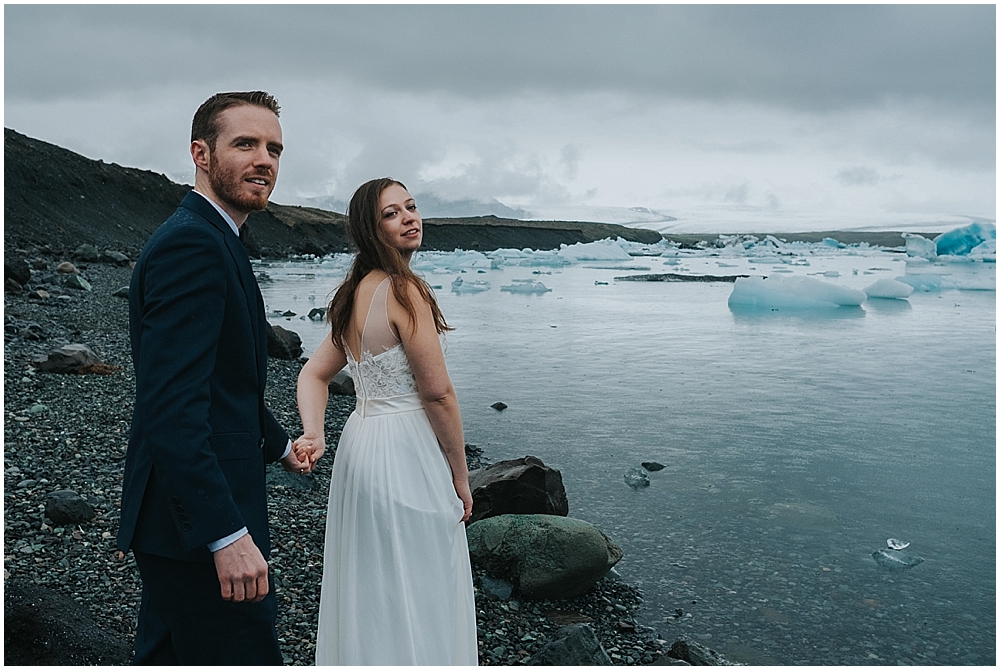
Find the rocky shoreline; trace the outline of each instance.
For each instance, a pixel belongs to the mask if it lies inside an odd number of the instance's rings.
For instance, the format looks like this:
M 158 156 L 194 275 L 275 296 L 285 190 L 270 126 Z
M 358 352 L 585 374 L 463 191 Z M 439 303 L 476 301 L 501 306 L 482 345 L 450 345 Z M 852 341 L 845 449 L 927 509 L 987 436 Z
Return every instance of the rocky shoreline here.
M 127 445 L 134 387 L 127 328 L 127 301 L 115 293 L 129 282 L 130 268 L 110 262 L 77 263 L 77 267 L 92 289 L 67 287 L 55 268 L 62 258 L 26 256 L 23 260 L 34 268 L 22 291 L 5 292 L 4 484 L 4 580 L 9 594 L 12 586 L 49 589 L 72 599 L 95 620 L 99 632 L 119 641 L 124 654 L 131 650 L 141 586 L 132 555 L 120 553 L 115 546 L 124 455 Z M 639 590 L 610 576 L 599 581 L 590 591 L 572 600 L 530 601 L 499 597 L 484 586 L 482 569 L 475 567 L 476 601 L 481 665 L 527 664 L 565 624 L 588 623 L 613 665 L 683 664 L 655 630 L 636 624 L 635 616 L 643 601 Z M 273 550 L 271 559 L 279 604 L 278 632 L 286 664 L 311 664 L 313 660 L 328 486 L 333 459 L 331 453 L 310 476 L 293 476 L 272 465 L 268 475 Z M 300 430 L 294 391 L 300 361 L 269 359 L 268 401 L 276 417 L 292 434 Z M 85 343 L 102 358 L 105 374 L 52 374 L 38 371 L 30 361 L 62 344 Z M 46 517 L 46 505 L 52 493 L 63 490 L 77 491 L 95 510 L 94 520 L 73 526 L 59 526 Z M 332 395 L 327 414 L 328 442 L 336 445 L 341 427 L 353 409 L 354 397 Z M 32 663 L 31 659 L 11 657 L 26 641 L 6 639 L 5 663 Z M 76 657 L 64 657 L 61 663 L 113 663 L 116 659 Z M 470 469 L 489 463 L 478 449 L 469 449 Z M 41 656 L 33 662 L 60 664 L 59 656 Z

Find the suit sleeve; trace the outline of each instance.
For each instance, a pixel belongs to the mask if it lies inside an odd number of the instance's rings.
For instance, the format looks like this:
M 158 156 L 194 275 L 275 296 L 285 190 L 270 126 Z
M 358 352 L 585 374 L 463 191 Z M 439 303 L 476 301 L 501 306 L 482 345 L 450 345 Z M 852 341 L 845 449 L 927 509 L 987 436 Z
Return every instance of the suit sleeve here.
M 190 550 L 229 535 L 246 525 L 235 503 L 231 488 L 210 445 L 210 378 L 214 368 L 223 323 L 227 288 L 224 246 L 211 232 L 192 225 L 181 232 L 163 237 L 147 258 L 143 281 L 143 305 L 139 331 L 140 343 L 136 379 L 136 412 L 144 427 L 144 438 L 152 458 L 155 475 L 175 512 L 174 519 L 184 546 Z
M 268 463 L 278 461 L 284 453 L 290 439 L 286 432 L 277 421 L 269 409 L 265 407 L 264 420 L 264 432 L 266 460 Z

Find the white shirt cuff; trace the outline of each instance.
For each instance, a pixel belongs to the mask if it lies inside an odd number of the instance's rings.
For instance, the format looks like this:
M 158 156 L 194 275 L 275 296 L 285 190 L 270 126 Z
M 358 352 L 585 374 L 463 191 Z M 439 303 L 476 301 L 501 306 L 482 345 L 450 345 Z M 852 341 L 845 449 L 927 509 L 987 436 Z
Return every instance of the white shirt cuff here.
M 285 450 L 281 457 L 281 461 L 285 458 L 291 453 L 292 449 L 292 441 L 289 439 Z
M 243 536 L 248 534 L 248 529 L 245 527 L 230 535 L 223 538 L 217 541 L 207 544 L 209 550 L 214 553 L 223 548 L 230 545 Z

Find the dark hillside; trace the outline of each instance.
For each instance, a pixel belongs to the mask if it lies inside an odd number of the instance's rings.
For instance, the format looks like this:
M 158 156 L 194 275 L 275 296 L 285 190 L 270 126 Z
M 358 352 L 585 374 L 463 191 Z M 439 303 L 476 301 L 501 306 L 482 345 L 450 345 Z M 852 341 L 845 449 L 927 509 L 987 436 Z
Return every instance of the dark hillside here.
M 4 250 L 36 248 L 62 254 L 87 243 L 135 258 L 152 231 L 172 213 L 190 187 L 173 183 L 163 175 L 91 159 L 5 128 L 4 223 Z M 647 244 L 660 240 L 660 233 L 606 224 L 578 222 L 527 222 L 490 216 L 461 219 L 426 219 L 423 248 L 437 250 L 468 249 L 491 250 L 503 247 L 546 249 L 556 248 L 562 243 L 586 242 L 616 236 Z M 271 204 L 264 212 L 253 213 L 248 221 L 250 233 L 247 246 L 258 255 L 278 257 L 304 253 L 320 254 L 347 250 L 342 214 L 306 207 Z

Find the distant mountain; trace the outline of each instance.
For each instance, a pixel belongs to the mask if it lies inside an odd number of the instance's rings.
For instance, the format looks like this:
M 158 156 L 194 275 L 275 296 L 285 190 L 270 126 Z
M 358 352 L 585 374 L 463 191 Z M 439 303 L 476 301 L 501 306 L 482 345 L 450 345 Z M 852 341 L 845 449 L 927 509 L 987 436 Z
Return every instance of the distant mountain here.
M 4 251 L 35 249 L 61 255 L 87 242 L 103 249 L 118 250 L 134 259 L 150 235 L 173 211 L 191 187 L 172 182 L 162 174 L 92 160 L 52 144 L 36 140 L 4 128 Z M 648 244 L 661 240 L 658 232 L 614 225 L 583 222 L 529 222 L 492 216 L 424 219 L 424 248 L 434 250 L 471 249 L 490 250 L 502 247 L 552 249 L 563 243 L 587 242 L 614 236 Z M 248 248 L 255 255 L 275 258 L 304 253 L 321 254 L 348 250 L 343 214 L 315 207 L 288 206 L 271 203 L 265 211 L 250 214 Z
M 528 218 L 528 212 L 522 209 L 509 207 L 495 199 L 488 201 L 479 201 L 468 199 L 451 201 L 442 199 L 435 194 L 424 192 L 417 192 L 413 194 L 422 216 L 427 218 L 493 216 L 511 219 L 523 219 Z M 348 202 L 332 196 L 322 196 L 303 199 L 303 204 L 313 207 L 340 212 L 346 212 Z

